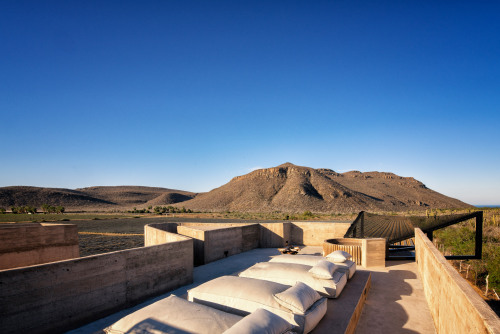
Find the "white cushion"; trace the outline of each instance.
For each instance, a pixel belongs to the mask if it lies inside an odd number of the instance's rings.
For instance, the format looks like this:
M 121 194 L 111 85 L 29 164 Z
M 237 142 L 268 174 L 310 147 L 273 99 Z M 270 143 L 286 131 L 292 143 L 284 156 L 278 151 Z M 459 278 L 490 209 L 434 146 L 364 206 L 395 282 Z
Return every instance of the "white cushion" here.
M 297 282 L 303 282 L 321 294 L 330 298 L 337 298 L 345 284 L 347 275 L 336 270 L 333 276 L 333 279 L 320 279 L 313 276 L 309 271 L 313 267 L 305 265 L 289 263 L 267 262 L 261 262 L 239 273 L 239 277 L 245 277 L 275 282 L 292 286 Z M 284 291 L 284 289 L 278 292 Z
M 305 314 L 298 314 L 283 306 L 272 296 L 284 291 L 291 286 L 259 279 L 247 278 L 232 276 L 222 276 L 207 282 L 188 291 L 188 300 L 207 305 L 228 312 L 245 316 L 253 312 L 259 308 L 265 309 L 279 316 L 287 321 L 294 326 L 294 331 L 307 333 L 314 328 L 326 312 L 326 306 L 327 302 L 326 298 L 322 298 L 312 305 Z M 305 272 L 311 279 L 315 279 L 306 270 Z
M 292 329 L 292 325 L 282 318 L 271 312 L 261 308 L 259 308 L 238 322 L 232 327 L 224 332 L 223 334 L 282 334 L 290 332 Z
M 313 289 L 307 285 L 301 282 L 297 282 L 293 287 L 291 287 L 284 291 L 273 295 L 277 302 L 283 306 L 289 309 L 295 313 L 304 314 L 315 302 L 322 297 Z
M 329 261 L 323 260 L 321 260 L 308 271 L 316 278 L 323 279 L 333 279 L 333 273 L 335 272 L 336 266 L 335 264 Z
M 351 259 L 353 257 L 348 253 L 346 252 L 341 250 L 337 250 L 327 255 L 326 257 L 334 262 L 338 262 L 341 263 Z

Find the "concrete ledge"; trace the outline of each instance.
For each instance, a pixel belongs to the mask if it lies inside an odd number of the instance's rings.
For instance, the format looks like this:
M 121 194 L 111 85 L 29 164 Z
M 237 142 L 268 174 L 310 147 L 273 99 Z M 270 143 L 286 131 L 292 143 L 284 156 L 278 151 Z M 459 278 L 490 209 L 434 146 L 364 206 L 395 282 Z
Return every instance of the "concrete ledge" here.
M 362 310 L 366 300 L 368 292 L 371 286 L 371 276 L 370 271 L 358 270 L 352 279 L 348 282 L 339 298 L 335 299 L 329 299 L 328 302 L 327 312 L 325 316 L 311 333 L 313 334 L 334 333 L 344 333 L 349 334 L 354 333 L 358 322 L 361 316 Z
M 486 303 L 469 284 L 448 262 L 421 230 L 417 228 L 415 232 L 415 248 L 418 271 L 421 278 L 425 294 L 435 325 L 437 333 L 500 333 L 500 319 Z

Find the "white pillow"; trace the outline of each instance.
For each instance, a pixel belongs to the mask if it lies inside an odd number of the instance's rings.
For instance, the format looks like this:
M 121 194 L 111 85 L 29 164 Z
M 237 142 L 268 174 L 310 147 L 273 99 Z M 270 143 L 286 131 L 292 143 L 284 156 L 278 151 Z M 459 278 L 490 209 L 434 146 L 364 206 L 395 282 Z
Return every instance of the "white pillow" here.
M 292 325 L 282 318 L 271 312 L 261 308 L 259 308 L 238 322 L 230 328 L 223 332 L 223 334 L 280 334 L 289 333 L 292 329 Z
M 313 289 L 307 285 L 301 282 L 296 282 L 295 285 L 282 292 L 273 295 L 276 301 L 281 305 L 285 307 L 295 313 L 304 314 L 315 302 L 322 297 Z
M 337 250 L 327 255 L 326 257 L 334 262 L 337 262 L 342 263 L 352 258 L 352 256 L 348 253 L 344 251 L 340 250 Z
M 309 274 L 310 272 L 315 278 L 322 279 L 333 279 L 333 274 L 337 268 L 335 264 L 329 261 L 323 260 L 321 260 L 309 270 Z

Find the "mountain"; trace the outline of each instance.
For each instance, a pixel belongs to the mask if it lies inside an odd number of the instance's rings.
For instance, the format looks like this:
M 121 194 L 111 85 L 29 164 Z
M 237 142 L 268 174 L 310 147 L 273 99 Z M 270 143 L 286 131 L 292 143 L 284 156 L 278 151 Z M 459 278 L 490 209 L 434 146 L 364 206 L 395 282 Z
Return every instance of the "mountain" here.
M 428 208 L 463 208 L 471 206 L 456 199 L 448 197 L 429 189 L 422 183 L 410 177 L 402 177 L 391 173 L 377 172 L 371 172 L 363 173 L 355 171 L 344 173 L 337 173 L 329 169 L 315 169 L 286 163 L 276 167 L 256 170 L 246 175 L 235 177 L 228 183 L 207 193 L 200 194 L 193 199 L 183 202 L 181 206 L 198 211 L 227 211 L 268 212 L 272 211 L 291 212 L 302 212 L 307 210 L 315 212 L 354 212 L 363 210 L 368 211 L 393 211 L 424 210 Z
M 0 207 L 9 208 L 13 206 L 29 205 L 40 208 L 42 204 L 61 205 L 72 211 L 119 210 L 152 206 L 176 205 L 197 211 L 222 211 L 263 212 L 279 211 L 284 212 L 302 212 L 306 211 L 330 213 L 334 212 L 381 211 L 395 211 L 424 210 L 428 208 L 467 208 L 472 206 L 429 189 L 422 183 L 410 177 L 402 177 L 392 173 L 380 172 L 364 172 L 354 171 L 343 173 L 338 173 L 330 169 L 315 169 L 286 163 L 276 167 L 256 170 L 246 175 L 234 177 L 230 182 L 209 192 L 200 194 L 179 190 L 154 187 L 130 186 L 104 186 L 75 189 L 47 188 L 20 186 L 0 188 Z
M 22 206 L 26 205 L 33 206 L 40 208 L 43 204 L 47 204 L 55 206 L 61 205 L 70 210 L 107 210 L 131 208 L 134 206 L 141 207 L 146 207 L 150 205 L 168 205 L 194 198 L 196 194 L 190 192 L 165 188 L 134 186 L 109 186 L 82 188 L 78 189 L 49 188 L 22 186 L 12 186 L 10 187 L 0 187 L 0 207 L 9 208 L 12 206 Z

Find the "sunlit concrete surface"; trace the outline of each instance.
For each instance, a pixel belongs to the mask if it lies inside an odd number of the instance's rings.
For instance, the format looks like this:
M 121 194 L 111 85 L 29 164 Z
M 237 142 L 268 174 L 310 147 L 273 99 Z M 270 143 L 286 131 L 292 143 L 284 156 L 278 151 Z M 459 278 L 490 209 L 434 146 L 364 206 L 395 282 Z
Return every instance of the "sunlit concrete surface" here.
M 349 321 L 351 315 L 344 306 L 351 303 L 351 294 L 355 303 L 357 282 L 361 282 L 371 273 L 371 287 L 355 333 L 435 333 L 433 322 L 423 293 L 422 286 L 417 276 L 417 268 L 415 262 L 397 262 L 387 262 L 387 268 L 376 268 L 368 270 L 360 267 L 339 298 L 328 300 L 329 309 L 326 315 L 312 333 L 317 334 L 337 332 L 336 328 L 345 327 L 345 323 Z M 276 248 L 259 248 L 232 256 L 194 268 L 194 282 L 129 309 L 123 310 L 67 333 L 76 334 L 87 334 L 99 332 L 125 316 L 137 310 L 172 294 L 183 297 L 187 294 L 187 290 L 220 276 L 236 274 L 258 262 L 269 261 L 272 257 L 280 254 Z M 299 254 L 312 254 L 321 255 L 322 247 L 307 246 L 301 250 Z
M 372 285 L 355 332 L 357 334 L 398 333 L 410 334 L 411 333 L 435 333 L 434 323 L 425 297 L 423 287 L 417 272 L 417 264 L 413 261 L 386 261 L 386 268 L 370 268 L 372 279 Z

